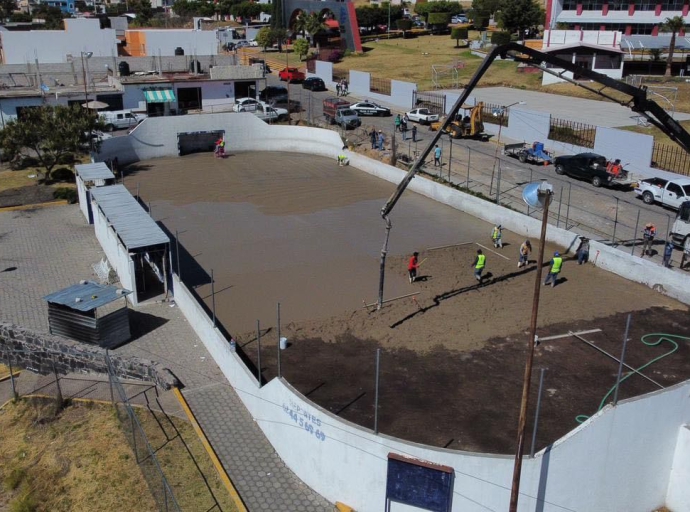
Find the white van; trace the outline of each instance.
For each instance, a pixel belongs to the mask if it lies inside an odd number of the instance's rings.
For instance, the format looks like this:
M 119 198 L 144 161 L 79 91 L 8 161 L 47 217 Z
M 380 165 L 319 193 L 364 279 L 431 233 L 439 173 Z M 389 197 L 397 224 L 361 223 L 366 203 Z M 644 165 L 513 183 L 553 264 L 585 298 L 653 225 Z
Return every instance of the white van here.
M 129 129 L 135 127 L 147 117 L 145 114 L 135 113 L 130 110 L 122 110 L 118 111 L 108 111 L 99 113 L 101 119 L 105 126 L 105 131 L 111 132 L 117 129 Z

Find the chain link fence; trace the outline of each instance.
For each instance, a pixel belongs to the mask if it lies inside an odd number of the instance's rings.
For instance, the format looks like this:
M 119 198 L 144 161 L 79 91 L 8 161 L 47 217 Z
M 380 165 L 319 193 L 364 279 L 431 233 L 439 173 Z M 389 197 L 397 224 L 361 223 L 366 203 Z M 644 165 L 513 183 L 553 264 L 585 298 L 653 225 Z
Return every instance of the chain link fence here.
M 500 148 L 487 144 L 479 149 L 466 145 L 463 141 L 444 136 L 438 141 L 442 151 L 442 166 L 434 167 L 431 157 L 424 165 L 422 172 L 449 185 L 540 220 L 542 211 L 529 208 L 521 197 L 524 184 L 542 179 L 549 179 L 554 185 L 554 197 L 549 214 L 549 222 L 557 226 L 614 246 L 630 248 L 631 255 L 635 253 L 635 247 L 641 245 L 641 233 L 645 223 L 652 222 L 657 226 L 659 247 L 669 239 L 669 233 L 675 217 L 673 212 L 658 211 L 641 204 L 632 193 L 626 194 L 627 198 L 620 198 L 600 191 L 587 182 L 562 181 L 553 171 L 553 166 L 523 165 L 512 158 L 502 155 Z M 416 142 L 408 138 L 405 142 L 398 139 L 397 152 L 399 162 L 412 163 L 424 148 L 431 134 L 424 129 Z M 664 252 L 660 247 L 656 252 Z
M 147 436 L 131 404 L 124 388 L 114 371 L 109 355 L 106 355 L 106 362 L 111 393 L 111 399 L 123 432 L 135 455 L 135 459 L 141 470 L 152 494 L 161 512 L 181 512 L 170 485 L 158 462 L 155 452 L 151 446 Z

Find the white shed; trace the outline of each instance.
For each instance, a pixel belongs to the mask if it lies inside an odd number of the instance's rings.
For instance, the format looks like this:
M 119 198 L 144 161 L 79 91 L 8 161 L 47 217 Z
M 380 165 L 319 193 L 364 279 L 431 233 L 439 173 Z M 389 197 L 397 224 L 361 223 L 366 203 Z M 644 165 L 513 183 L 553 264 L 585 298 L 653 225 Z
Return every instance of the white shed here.
M 90 189 L 94 187 L 100 187 L 113 184 L 115 181 L 115 176 L 104 162 L 75 165 L 77 188 L 80 208 L 87 220 L 89 224 L 93 224 L 93 213 L 91 207 L 91 198 Z
M 168 292 L 170 239 L 124 186 L 119 184 L 103 187 L 91 188 L 95 233 L 112 267 L 117 273 L 123 287 L 134 292 L 130 297 L 133 305 Z

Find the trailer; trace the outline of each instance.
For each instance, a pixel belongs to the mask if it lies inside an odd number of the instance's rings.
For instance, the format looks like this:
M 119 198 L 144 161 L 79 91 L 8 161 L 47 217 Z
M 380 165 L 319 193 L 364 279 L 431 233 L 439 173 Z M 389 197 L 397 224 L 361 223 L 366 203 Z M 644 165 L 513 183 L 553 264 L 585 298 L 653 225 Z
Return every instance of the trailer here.
M 525 163 L 527 162 L 548 164 L 552 162 L 552 156 L 544 148 L 544 144 L 540 142 L 535 142 L 531 145 L 524 143 L 506 144 L 503 149 L 503 155 L 510 156 L 517 158 L 520 162 Z

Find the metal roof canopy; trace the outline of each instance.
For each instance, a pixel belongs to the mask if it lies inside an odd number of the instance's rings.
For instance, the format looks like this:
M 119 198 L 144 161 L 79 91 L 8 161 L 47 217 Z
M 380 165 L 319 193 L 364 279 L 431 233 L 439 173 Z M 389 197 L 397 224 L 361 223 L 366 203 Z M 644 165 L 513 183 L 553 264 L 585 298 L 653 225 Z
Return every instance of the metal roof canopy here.
M 174 93 L 172 89 L 162 89 L 146 90 L 145 88 L 144 93 L 146 102 L 151 103 L 168 103 L 175 102 L 176 100 Z
M 93 181 L 101 179 L 105 180 L 108 179 L 115 179 L 114 175 L 104 162 L 75 165 L 76 174 L 81 177 L 83 181 Z
M 48 303 L 61 305 L 80 312 L 88 312 L 123 298 L 132 293 L 131 291 L 108 285 L 103 285 L 89 281 L 83 281 L 79 284 L 76 284 L 43 297 Z
M 90 192 L 94 200 L 112 226 L 125 247 L 129 250 L 156 245 L 170 243 L 169 238 L 124 186 L 119 184 L 103 187 L 93 188 Z

